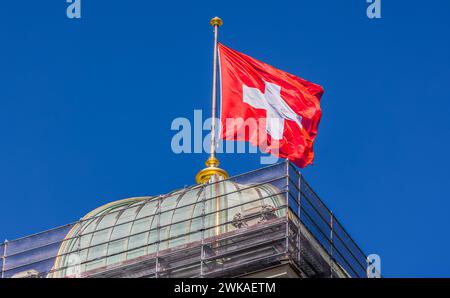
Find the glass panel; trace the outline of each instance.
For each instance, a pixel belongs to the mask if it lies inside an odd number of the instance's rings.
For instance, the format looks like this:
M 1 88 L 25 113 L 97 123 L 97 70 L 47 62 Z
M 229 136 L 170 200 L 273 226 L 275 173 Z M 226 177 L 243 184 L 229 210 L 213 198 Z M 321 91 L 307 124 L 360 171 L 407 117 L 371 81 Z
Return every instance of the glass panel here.
M 106 253 L 107 244 L 103 244 L 90 248 L 89 250 L 89 254 L 88 261 L 86 264 L 86 271 L 98 268 L 104 266 L 107 260 L 103 257 Z
M 159 250 L 163 250 L 168 248 L 168 242 L 166 241 L 168 232 L 168 227 L 163 227 L 159 230 L 160 234 L 160 240 L 159 238 L 160 243 Z
M 93 233 L 88 254 L 88 262 L 86 265 L 86 270 L 88 270 L 100 267 L 106 265 L 106 261 L 107 249 L 108 244 L 106 243 L 109 239 L 112 229 L 112 227 L 116 221 L 120 213 L 112 213 L 104 216 L 101 220 L 96 229 L 97 231 Z M 97 261 L 91 261 L 95 259 Z
M 126 258 L 126 253 L 120 254 L 118 252 L 123 252 L 127 249 L 128 238 L 133 221 L 137 214 L 135 213 L 141 208 L 141 204 L 137 206 L 130 207 L 123 212 L 120 217 L 117 221 L 115 226 L 111 234 L 111 242 L 108 247 L 108 255 L 112 255 L 107 259 L 107 265 L 114 264 L 114 263 L 124 261 Z
M 132 234 L 129 238 L 128 247 L 128 255 L 127 259 L 139 256 L 144 255 L 146 251 L 145 247 L 147 238 L 149 233 L 143 231 L 149 231 L 151 223 L 151 217 L 146 219 L 139 219 L 134 222 L 132 230 Z
M 182 195 L 182 196 L 178 203 L 177 207 L 182 207 L 191 204 L 195 203 L 197 201 L 203 190 L 203 187 L 197 187 L 197 188 L 190 190 L 183 194 Z
M 107 260 L 107 265 L 109 265 L 120 262 L 124 261 L 126 258 L 126 253 L 124 253 L 124 248 L 126 248 L 127 240 L 128 239 L 123 239 L 119 240 L 116 240 L 109 243 L 108 250 L 108 254 L 109 256 Z
M 186 224 L 183 222 L 176 224 L 172 224 L 170 228 L 170 238 L 176 237 L 187 233 L 186 228 Z
M 164 226 L 169 225 L 172 221 L 172 216 L 174 212 L 175 211 L 170 211 L 162 213 L 161 212 L 160 219 L 160 226 Z
M 158 199 L 153 199 L 144 205 L 132 225 L 131 234 L 129 238 L 127 252 L 127 260 L 131 259 L 151 253 L 149 250 L 150 247 L 147 247 L 149 236 L 149 234 L 156 234 L 156 231 L 148 232 L 151 228 L 155 228 L 157 224 L 157 215 L 154 214 L 157 212 Z
M 84 263 L 87 259 L 90 244 L 93 234 L 92 232 L 94 231 L 99 221 L 99 219 L 90 219 L 92 220 L 88 220 L 83 223 L 84 227 L 82 225 L 81 230 L 81 232 L 77 233 L 80 235 L 79 239 L 80 239 L 72 249 L 74 249 L 72 251 L 79 251 L 80 258 L 82 263 L 81 268 L 82 272 L 83 271 L 87 270 L 85 268 L 86 264 Z
M 162 199 L 161 204 L 161 212 L 175 208 L 177 203 L 177 199 L 178 199 L 181 193 L 182 192 L 177 192 L 177 193 L 173 195 Z
M 247 173 L 237 176 L 230 178 L 234 181 L 243 185 L 254 183 L 260 183 L 273 180 L 287 175 L 287 167 L 288 163 L 283 162 L 278 164 L 268 167 Z M 277 186 L 283 186 L 283 184 L 279 184 Z M 277 184 L 276 182 L 270 182 Z M 281 189 L 283 188 L 278 187 Z

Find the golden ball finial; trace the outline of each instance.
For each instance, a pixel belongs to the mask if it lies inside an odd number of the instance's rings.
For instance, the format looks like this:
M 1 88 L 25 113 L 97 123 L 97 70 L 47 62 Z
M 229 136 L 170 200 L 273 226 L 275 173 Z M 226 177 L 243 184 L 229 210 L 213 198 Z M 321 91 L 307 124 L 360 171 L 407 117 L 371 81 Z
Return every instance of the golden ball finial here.
M 213 26 L 213 27 L 217 25 L 219 28 L 223 23 L 223 22 L 220 18 L 216 16 L 217 17 L 212 18 L 210 21 L 211 26 Z

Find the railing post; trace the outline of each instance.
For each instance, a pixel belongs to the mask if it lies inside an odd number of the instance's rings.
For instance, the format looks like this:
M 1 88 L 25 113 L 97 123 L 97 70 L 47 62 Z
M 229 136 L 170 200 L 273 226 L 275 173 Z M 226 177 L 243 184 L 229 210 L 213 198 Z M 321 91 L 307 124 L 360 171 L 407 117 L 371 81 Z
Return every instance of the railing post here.
M 206 190 L 206 186 L 202 186 L 203 188 L 202 194 L 203 192 L 201 206 L 202 206 L 201 211 L 201 219 L 202 223 L 201 234 L 201 249 L 200 268 L 200 277 L 202 278 L 204 277 L 203 266 L 205 255 L 204 245 L 205 221 L 205 206 Z
M 286 240 L 286 254 L 289 258 L 289 211 L 290 213 L 289 206 L 289 162 L 286 158 L 285 166 L 286 165 L 286 189 L 286 204 L 287 208 L 286 213 L 286 236 L 285 234 Z
M 333 240 L 334 230 L 334 216 L 332 211 L 330 209 L 330 278 L 333 278 L 333 271 L 334 265 L 333 267 L 334 261 L 333 255 L 334 249 L 334 244 Z
M 2 263 L 1 274 L 1 278 L 4 278 L 4 275 L 6 267 L 6 256 L 7 246 L 8 240 L 5 239 L 4 241 L 4 245 L 2 257 Z
M 158 278 L 159 276 L 160 267 L 159 260 L 159 253 L 161 237 L 160 236 L 161 229 L 160 228 L 161 206 L 162 196 L 158 198 L 157 209 L 157 234 L 156 253 L 155 272 L 155 278 Z

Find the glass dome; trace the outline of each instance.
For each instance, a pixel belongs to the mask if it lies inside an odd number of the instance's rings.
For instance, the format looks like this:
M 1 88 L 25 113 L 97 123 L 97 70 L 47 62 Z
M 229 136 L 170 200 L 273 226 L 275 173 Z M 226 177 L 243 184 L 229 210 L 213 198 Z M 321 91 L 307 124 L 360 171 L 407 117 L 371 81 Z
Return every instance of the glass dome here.
M 243 227 L 253 225 L 265 220 L 282 216 L 285 210 L 279 207 L 285 205 L 285 196 L 274 186 L 269 184 L 257 185 L 242 185 L 229 180 L 225 180 L 215 183 L 198 185 L 173 192 L 163 196 L 151 197 L 137 197 L 121 200 L 107 204 L 96 209 L 89 213 L 69 231 L 59 250 L 58 256 L 49 277 L 81 276 L 86 272 L 91 272 L 108 268 L 142 257 L 148 256 L 160 251 L 230 232 Z

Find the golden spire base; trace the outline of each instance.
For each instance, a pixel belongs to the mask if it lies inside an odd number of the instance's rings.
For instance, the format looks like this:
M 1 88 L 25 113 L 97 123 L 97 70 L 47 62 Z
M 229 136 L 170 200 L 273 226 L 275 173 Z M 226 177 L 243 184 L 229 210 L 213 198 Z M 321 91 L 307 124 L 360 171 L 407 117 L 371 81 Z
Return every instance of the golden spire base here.
M 217 175 L 218 175 L 224 178 L 228 178 L 229 176 L 227 172 L 225 170 L 218 168 L 219 164 L 220 164 L 217 158 L 216 158 L 212 156 L 208 158 L 208 160 L 204 163 L 207 167 L 199 171 L 197 175 L 196 176 L 196 182 L 199 184 L 205 183 L 209 181 L 212 176 Z

